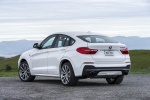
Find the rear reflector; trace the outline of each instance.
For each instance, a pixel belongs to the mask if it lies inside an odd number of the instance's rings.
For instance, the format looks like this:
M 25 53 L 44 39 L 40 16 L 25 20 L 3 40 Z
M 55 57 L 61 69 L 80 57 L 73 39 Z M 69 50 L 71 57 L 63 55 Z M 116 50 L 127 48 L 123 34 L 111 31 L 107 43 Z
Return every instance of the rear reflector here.
M 84 64 L 94 64 L 94 62 L 84 62 Z
M 87 47 L 80 47 L 76 49 L 76 51 L 82 54 L 94 54 L 99 50 L 95 49 L 91 49 Z
M 128 48 L 121 47 L 121 50 L 119 50 L 123 53 L 121 54 L 129 54 Z

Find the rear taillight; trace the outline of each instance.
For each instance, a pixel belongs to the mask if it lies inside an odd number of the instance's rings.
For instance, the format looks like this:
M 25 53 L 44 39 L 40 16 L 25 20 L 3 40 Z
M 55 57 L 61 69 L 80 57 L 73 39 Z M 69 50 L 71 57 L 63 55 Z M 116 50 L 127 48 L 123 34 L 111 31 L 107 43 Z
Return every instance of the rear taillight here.
M 122 54 L 129 54 L 128 48 L 124 47 L 121 47 L 121 50 L 120 50 Z
M 76 51 L 82 54 L 94 54 L 99 50 L 95 49 L 91 49 L 87 47 L 80 47 L 76 49 Z

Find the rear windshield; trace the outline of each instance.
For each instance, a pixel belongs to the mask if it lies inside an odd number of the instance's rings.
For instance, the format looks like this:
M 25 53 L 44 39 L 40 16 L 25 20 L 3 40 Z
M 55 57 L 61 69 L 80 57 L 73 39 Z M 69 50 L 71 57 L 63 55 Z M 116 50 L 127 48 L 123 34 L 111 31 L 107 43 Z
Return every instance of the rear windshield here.
M 76 36 L 78 37 L 84 41 L 86 42 L 93 43 L 118 43 L 118 42 L 111 38 L 106 36 L 96 35 L 83 35 L 81 36 Z

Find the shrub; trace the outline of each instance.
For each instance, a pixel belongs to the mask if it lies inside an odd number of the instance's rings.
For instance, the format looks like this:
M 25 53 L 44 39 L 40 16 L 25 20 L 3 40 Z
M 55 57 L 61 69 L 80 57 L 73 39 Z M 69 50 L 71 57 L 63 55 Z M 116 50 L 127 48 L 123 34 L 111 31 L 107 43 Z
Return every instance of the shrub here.
M 12 69 L 10 65 L 7 64 L 6 67 L 6 71 L 10 71 Z

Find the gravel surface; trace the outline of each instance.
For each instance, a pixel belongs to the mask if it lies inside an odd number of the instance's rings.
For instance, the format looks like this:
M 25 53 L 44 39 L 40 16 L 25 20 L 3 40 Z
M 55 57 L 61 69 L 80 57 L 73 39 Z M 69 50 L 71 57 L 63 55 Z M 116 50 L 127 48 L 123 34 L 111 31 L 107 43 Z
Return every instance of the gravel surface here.
M 71 87 L 66 87 L 62 85 L 59 79 L 47 77 L 37 77 L 34 82 L 21 82 L 18 77 L 0 77 L 0 100 L 150 100 L 150 75 L 127 75 L 129 76 L 125 76 L 123 83 L 119 85 L 110 85 L 104 80 L 106 79 L 89 79 L 79 80 L 79 82 L 77 86 Z

